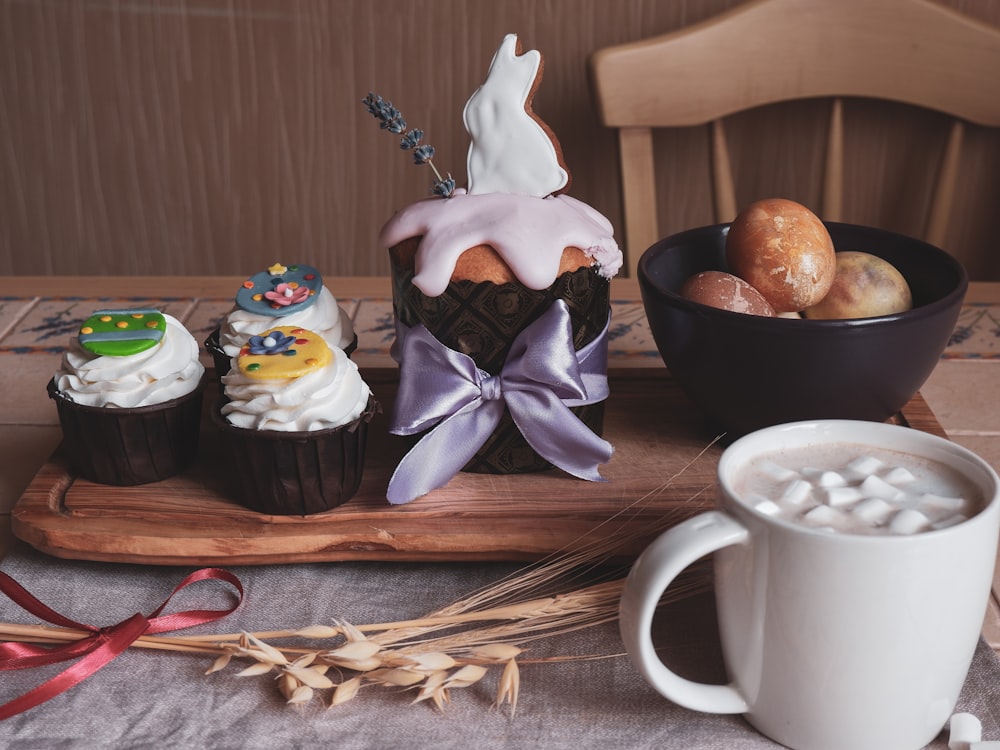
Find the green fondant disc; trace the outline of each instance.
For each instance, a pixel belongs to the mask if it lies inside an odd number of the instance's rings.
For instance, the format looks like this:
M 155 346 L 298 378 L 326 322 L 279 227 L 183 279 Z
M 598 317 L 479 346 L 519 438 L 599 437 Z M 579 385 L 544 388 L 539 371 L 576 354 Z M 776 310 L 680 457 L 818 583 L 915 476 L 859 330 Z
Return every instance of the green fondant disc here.
M 166 329 L 165 317 L 157 310 L 149 308 L 137 308 L 133 309 L 98 310 L 81 325 L 78 338 L 83 348 L 99 356 L 128 356 L 145 351 L 157 345 L 161 341 Z

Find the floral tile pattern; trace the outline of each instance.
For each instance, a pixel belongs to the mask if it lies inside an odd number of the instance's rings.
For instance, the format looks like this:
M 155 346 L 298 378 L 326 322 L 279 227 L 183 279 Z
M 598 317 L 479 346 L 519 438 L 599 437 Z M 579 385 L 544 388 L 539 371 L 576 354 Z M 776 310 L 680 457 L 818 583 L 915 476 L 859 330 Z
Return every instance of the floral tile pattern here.
M 360 367 L 390 367 L 396 365 L 389 352 L 395 337 L 395 331 L 391 298 L 369 298 L 359 300 L 354 316 L 354 324 L 358 339 L 358 347 L 352 356 Z
M 609 347 L 609 363 L 621 367 L 661 367 L 663 363 L 653 341 L 642 303 L 634 300 L 612 300 L 612 314 L 608 337 Z
M 1000 359 L 1000 306 L 986 303 L 974 303 L 964 305 L 944 355 L 944 359 Z
M 200 298 L 196 302 L 188 318 L 183 321 L 188 329 L 199 343 L 203 342 L 219 323 L 222 318 L 233 306 L 233 298 Z
M 61 352 L 81 321 L 97 308 L 140 305 L 156 307 L 175 316 L 185 324 L 199 342 L 203 341 L 232 306 L 232 298 L 64 297 L 54 298 L 9 297 L 0 299 L 0 352 L 21 354 Z M 641 303 L 633 299 L 613 299 L 609 340 L 609 364 L 619 367 L 661 367 L 662 363 L 655 347 Z M 388 367 L 394 364 L 390 354 L 394 333 L 391 298 L 381 297 L 359 299 L 343 298 L 339 300 L 346 312 L 354 318 L 360 344 L 354 358 L 361 366 Z M 975 359 L 1000 360 L 1000 304 L 970 303 L 963 308 L 943 359 Z
M 29 310 L 34 301 L 31 299 L 0 299 L 0 337 L 6 335 Z

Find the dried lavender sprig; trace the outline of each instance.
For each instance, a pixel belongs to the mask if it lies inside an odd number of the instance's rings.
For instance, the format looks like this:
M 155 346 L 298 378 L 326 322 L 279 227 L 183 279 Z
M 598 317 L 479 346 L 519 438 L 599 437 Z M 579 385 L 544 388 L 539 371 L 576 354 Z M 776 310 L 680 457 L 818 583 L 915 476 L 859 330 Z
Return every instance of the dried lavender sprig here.
M 431 193 L 447 198 L 453 196 L 456 186 L 455 181 L 450 174 L 444 178 L 432 162 L 436 150 L 429 144 L 419 144 L 425 133 L 419 129 L 406 130 L 406 123 L 400 111 L 389 102 L 373 92 L 369 92 L 362 102 L 370 114 L 380 121 L 381 128 L 397 134 L 402 134 L 399 147 L 403 150 L 412 150 L 415 165 L 427 164 L 433 171 L 436 179 L 431 189 Z
M 422 145 L 415 148 L 413 156 L 415 164 L 431 163 L 435 153 L 433 146 L 427 145 Z
M 380 127 L 394 133 L 402 133 L 406 128 L 406 123 L 400 111 L 389 102 L 370 91 L 368 95 L 362 102 L 370 113 L 380 121 Z
M 456 188 L 456 183 L 453 177 L 449 174 L 446 178 L 441 179 L 434 183 L 431 191 L 433 194 L 448 198 L 452 196 Z
M 419 141 L 420 141 L 424 134 L 420 129 L 413 129 L 404 134 L 400 142 L 400 148 L 404 150 L 414 149 L 418 148 Z

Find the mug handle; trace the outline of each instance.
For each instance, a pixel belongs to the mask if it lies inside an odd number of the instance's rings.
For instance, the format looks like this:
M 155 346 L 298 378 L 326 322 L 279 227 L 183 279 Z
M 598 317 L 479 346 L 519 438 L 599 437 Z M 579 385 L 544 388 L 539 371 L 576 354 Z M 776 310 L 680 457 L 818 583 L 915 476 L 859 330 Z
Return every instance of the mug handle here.
M 634 564 L 625 583 L 619 607 L 620 632 L 630 659 L 648 683 L 669 700 L 692 710 L 721 714 L 747 713 L 749 704 L 733 684 L 717 685 L 695 682 L 679 676 L 664 665 L 655 652 L 651 634 L 653 617 L 660 598 L 673 580 L 686 568 L 702 557 L 726 546 L 744 543 L 749 539 L 749 530 L 729 515 L 719 511 L 707 511 L 670 528 L 651 543 Z

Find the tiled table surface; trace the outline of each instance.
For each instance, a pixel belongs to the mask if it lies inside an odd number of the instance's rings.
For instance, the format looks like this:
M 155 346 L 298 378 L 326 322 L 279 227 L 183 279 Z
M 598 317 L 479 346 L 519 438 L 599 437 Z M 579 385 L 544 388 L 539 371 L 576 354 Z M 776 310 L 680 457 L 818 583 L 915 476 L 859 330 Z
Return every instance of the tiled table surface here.
M 60 434 L 55 408 L 45 394 L 45 385 L 57 365 L 61 353 L 82 319 L 97 307 L 139 302 L 165 310 L 185 323 L 199 342 L 203 340 L 232 305 L 232 297 L 242 278 L 226 277 L 189 278 L 11 277 L 0 280 L 0 427 L 0 558 L 11 542 L 10 512 L 26 485 L 59 442 Z M 1000 470 L 1000 283 L 972 284 L 953 339 L 922 393 L 950 438 L 972 449 Z M 393 366 L 388 352 L 393 332 L 388 280 L 380 278 L 327 279 L 328 285 L 355 321 L 360 345 L 353 357 L 361 368 Z M 609 341 L 610 367 L 663 367 L 650 336 L 634 280 L 616 280 L 613 285 L 613 317 Z M 1000 652 L 1000 564 L 984 632 L 987 641 Z

